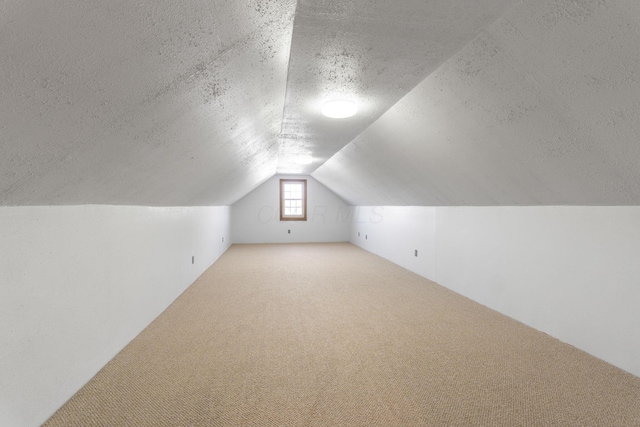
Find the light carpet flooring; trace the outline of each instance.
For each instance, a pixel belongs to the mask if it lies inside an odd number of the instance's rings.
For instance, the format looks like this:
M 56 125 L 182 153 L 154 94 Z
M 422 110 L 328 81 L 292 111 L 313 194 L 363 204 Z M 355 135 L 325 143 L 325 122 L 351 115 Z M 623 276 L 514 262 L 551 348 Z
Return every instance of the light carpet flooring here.
M 640 426 L 640 379 L 485 307 L 350 244 L 234 245 L 193 285 L 107 365 L 44 425 L 51 426 L 604 426 Z

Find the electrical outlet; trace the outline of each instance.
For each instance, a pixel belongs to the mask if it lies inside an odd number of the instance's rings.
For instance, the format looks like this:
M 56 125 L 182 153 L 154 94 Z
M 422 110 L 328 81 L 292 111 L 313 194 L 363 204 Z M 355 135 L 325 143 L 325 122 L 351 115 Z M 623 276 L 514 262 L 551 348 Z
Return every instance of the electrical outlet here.
M 415 257 L 419 256 L 418 255 L 418 251 L 417 248 L 414 252 Z
M 358 237 L 360 237 L 360 232 L 358 232 Z
M 291 234 L 291 230 L 289 228 L 288 233 L 289 234 Z
M 195 257 L 193 256 L 192 256 L 192 263 L 193 265 L 195 261 Z

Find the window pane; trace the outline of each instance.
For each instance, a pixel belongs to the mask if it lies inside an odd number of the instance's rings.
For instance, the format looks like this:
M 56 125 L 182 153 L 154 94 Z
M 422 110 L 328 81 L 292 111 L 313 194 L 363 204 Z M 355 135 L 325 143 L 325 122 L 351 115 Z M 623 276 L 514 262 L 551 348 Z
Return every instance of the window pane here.
M 281 210 L 281 219 L 306 220 L 304 215 L 306 205 L 305 194 L 305 182 L 285 182 L 285 180 L 281 180 L 281 192 L 280 196 Z

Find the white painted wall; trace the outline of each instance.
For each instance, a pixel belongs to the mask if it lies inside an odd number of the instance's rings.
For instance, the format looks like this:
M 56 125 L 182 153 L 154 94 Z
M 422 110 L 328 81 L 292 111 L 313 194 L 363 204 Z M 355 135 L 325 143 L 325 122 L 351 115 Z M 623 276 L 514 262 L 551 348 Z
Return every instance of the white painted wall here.
M 64 207 L 0 207 L 0 380 L 0 426 L 35 426 L 43 422 L 156 317 L 226 250 L 230 244 L 229 207 L 162 208 L 119 206 L 68 206 Z
M 357 207 L 352 222 L 350 242 L 388 259 L 438 283 L 634 374 L 640 377 L 640 261 L 640 207 L 574 207 L 546 206 L 533 207 Z M 419 255 L 416 259 L 413 252 L 417 247 Z
M 279 243 L 302 242 L 325 242 L 348 241 L 349 235 L 351 209 L 337 196 L 313 178 L 308 176 L 276 175 L 237 202 L 231 207 L 232 221 L 232 243 Z M 307 221 L 279 221 L 279 182 L 280 178 L 293 179 L 307 179 Z
M 375 207 L 354 207 L 350 235 L 351 242 L 367 250 L 432 280 L 435 276 L 435 214 L 436 208 L 430 207 L 404 207 L 377 206 Z M 415 256 L 415 250 L 418 250 L 418 257 Z

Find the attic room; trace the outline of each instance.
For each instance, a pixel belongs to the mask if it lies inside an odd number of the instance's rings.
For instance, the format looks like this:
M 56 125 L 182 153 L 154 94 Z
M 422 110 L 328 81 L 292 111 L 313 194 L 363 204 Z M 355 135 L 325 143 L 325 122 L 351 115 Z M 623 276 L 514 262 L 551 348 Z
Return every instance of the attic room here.
M 353 0 L 204 0 L 197 2 L 1 1 L 0 3 L 0 426 L 40 426 L 51 418 L 52 425 L 91 425 L 59 410 L 85 396 L 97 373 L 132 363 L 126 351 L 145 344 L 160 322 L 192 298 L 214 321 L 187 307 L 183 312 L 190 329 L 170 328 L 161 345 L 179 344 L 218 375 L 244 365 L 241 375 L 274 376 L 276 371 L 255 368 L 270 360 L 284 371 L 271 386 L 252 388 L 229 377 L 199 388 L 213 409 L 203 418 L 162 418 L 166 402 L 138 384 L 160 421 L 133 422 L 117 404 L 112 424 L 103 407 L 77 406 L 79 414 L 99 425 L 640 425 L 640 156 L 640 3 L 628 0 Z M 479 399 L 463 414 L 435 410 L 441 402 L 458 402 L 448 382 L 465 377 L 452 369 L 441 382 L 417 372 L 457 358 L 473 373 L 511 363 L 512 373 L 486 377 L 476 385 Z M 462 322 L 450 312 L 454 306 L 473 317 L 462 332 L 476 347 L 435 357 L 426 346 L 428 326 L 443 333 L 440 349 L 447 352 L 449 328 Z M 285 180 L 304 181 L 304 221 L 282 218 Z M 240 346 L 245 329 L 263 325 L 285 328 L 270 353 L 253 353 L 269 328 Z M 218 325 L 206 340 L 226 339 L 198 352 L 181 341 L 195 330 Z M 500 350 L 512 332 L 499 333 L 506 322 L 526 336 L 517 351 Z M 514 386 L 523 353 L 539 361 L 530 378 Z M 559 390 L 529 397 L 536 378 L 559 385 Z M 498 340 L 488 364 L 473 361 L 494 334 Z M 351 116 L 335 118 L 325 109 L 335 101 L 345 101 Z M 515 389 L 520 393 L 502 406 L 491 399 Z M 335 351 L 332 368 L 318 354 L 324 347 Z M 408 351 L 400 337 L 414 337 L 421 347 Z M 312 379 L 318 391 L 306 395 L 298 387 Z M 580 363 L 553 358 L 561 350 L 573 354 Z M 293 336 L 309 338 L 304 349 L 285 340 Z M 366 395 L 370 405 L 359 409 L 347 405 Z M 429 304 L 437 297 L 450 304 L 440 310 Z M 183 407 L 197 400 L 182 388 Z M 190 384 L 200 384 L 194 373 L 178 377 Z M 379 378 L 367 374 L 372 364 L 381 369 Z M 372 337 L 387 339 L 376 348 L 367 340 Z M 350 318 L 363 313 L 379 324 Z M 337 286 L 349 277 L 356 281 L 352 287 Z M 363 354 L 348 343 L 361 343 L 368 351 Z M 571 383 L 580 372 L 587 386 Z M 314 364 L 319 373 L 311 375 L 304 368 Z M 417 390 L 433 390 L 430 401 Z M 239 411 L 241 401 L 256 413 Z M 297 284 L 285 290 L 285 277 Z

